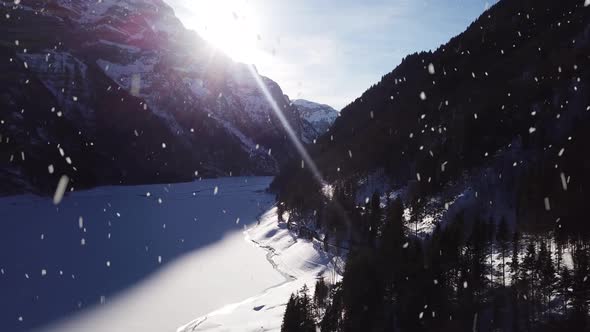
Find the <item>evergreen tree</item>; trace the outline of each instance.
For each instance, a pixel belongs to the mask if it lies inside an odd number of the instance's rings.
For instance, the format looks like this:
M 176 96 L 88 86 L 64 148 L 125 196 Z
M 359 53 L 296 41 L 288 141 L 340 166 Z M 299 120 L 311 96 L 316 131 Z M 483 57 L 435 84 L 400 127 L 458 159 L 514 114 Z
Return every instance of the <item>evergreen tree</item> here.
M 510 265 L 511 269 L 511 276 L 513 285 L 517 285 L 519 281 L 520 277 L 520 264 L 519 260 L 520 246 L 520 235 L 517 230 L 513 235 L 512 242 L 512 257 Z
M 525 256 L 522 263 L 522 276 L 523 296 L 527 305 L 525 312 L 527 325 L 529 329 L 535 314 L 534 305 L 535 307 L 535 298 L 536 294 L 535 290 L 537 266 L 536 250 L 534 243 L 530 240 L 526 248 Z
M 574 266 L 572 288 L 573 319 L 576 325 L 581 330 L 587 328 L 587 320 L 590 295 L 590 288 L 588 280 L 590 271 L 588 254 L 586 250 L 582 245 L 578 244 L 574 252 Z
M 471 234 L 468 243 L 468 252 L 470 264 L 469 271 L 469 277 L 467 280 L 474 294 L 476 303 L 483 301 L 483 290 L 485 285 L 486 267 L 486 251 L 485 253 L 488 235 L 486 228 L 486 224 L 477 218 L 473 225 Z
M 502 261 L 502 284 L 505 288 L 506 285 L 505 278 L 505 257 L 508 250 L 508 228 L 505 217 L 502 217 L 498 226 L 496 234 L 496 241 L 497 241 Z
M 309 295 L 309 290 L 307 286 L 308 285 L 304 285 L 299 292 L 297 297 L 298 301 L 299 326 L 299 331 L 306 332 L 315 332 L 315 325 L 313 311 L 313 305 Z
M 491 216 L 487 223 L 485 226 L 485 235 L 486 233 L 485 242 L 484 255 L 489 255 L 489 270 L 490 288 L 494 287 L 493 281 L 494 275 L 493 259 L 494 249 L 494 241 L 496 229 L 494 221 Z
M 570 271 L 566 266 L 560 271 L 560 277 L 558 283 L 558 290 L 561 297 L 562 303 L 562 308 L 564 317 L 567 317 L 568 313 L 567 307 L 570 300 L 572 296 L 572 277 Z
M 375 245 L 376 238 L 380 228 L 382 215 L 381 210 L 380 201 L 380 197 L 379 192 L 375 191 L 372 196 L 370 203 L 369 218 L 369 239 L 368 241 L 371 246 Z
M 329 288 L 325 282 L 323 278 L 319 278 L 316 282 L 314 294 L 314 303 L 319 313 L 315 316 L 319 318 L 320 313 L 324 311 L 327 305 L 328 298 L 329 292 Z
M 341 330 L 342 324 L 343 301 L 342 300 L 342 288 L 340 282 L 334 285 L 330 291 L 331 302 L 328 306 L 325 313 L 323 318 L 320 324 L 320 328 L 322 332 L 336 332 Z
M 277 197 L 277 201 L 280 203 L 277 203 L 277 218 L 279 223 L 285 222 L 284 221 L 284 217 L 283 217 L 285 210 L 285 208 L 284 203 L 280 202 Z
M 552 258 L 550 253 L 545 242 L 541 242 L 538 258 L 538 271 L 540 291 L 542 298 L 542 305 L 546 305 L 552 297 L 554 290 L 556 280 L 555 271 Z
M 345 269 L 342 282 L 343 291 L 344 327 L 343 332 L 352 331 L 371 330 L 375 324 L 381 312 L 380 308 L 382 304 L 381 297 L 382 292 L 380 280 L 378 276 L 373 255 L 371 250 L 364 250 L 350 252 Z
M 312 303 L 309 297 L 309 290 L 305 284 L 297 294 L 291 294 L 290 298 L 287 304 L 281 327 L 281 332 L 315 332 L 315 325 L 313 315 Z
M 285 312 L 283 317 L 283 321 L 281 327 L 281 332 L 295 332 L 299 330 L 300 325 L 299 316 L 298 299 L 295 294 L 291 294 L 291 295 L 287 304 Z

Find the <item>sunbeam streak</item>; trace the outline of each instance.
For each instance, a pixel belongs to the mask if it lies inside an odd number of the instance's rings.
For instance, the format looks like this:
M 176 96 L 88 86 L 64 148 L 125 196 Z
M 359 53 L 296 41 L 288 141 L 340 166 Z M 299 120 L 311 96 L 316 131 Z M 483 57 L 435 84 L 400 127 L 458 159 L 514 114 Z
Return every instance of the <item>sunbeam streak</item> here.
M 284 115 L 281 109 L 272 96 L 256 71 L 253 65 L 248 65 L 249 70 L 261 91 L 269 103 L 273 111 L 278 118 L 298 152 L 312 172 L 313 175 L 319 183 L 324 184 L 325 182 L 316 165 L 299 139 Z
M 297 136 L 295 132 L 285 117 L 281 109 L 276 102 L 261 79 L 253 65 L 248 65 L 249 70 L 261 91 L 269 103 L 273 111 L 279 119 L 290 139 L 296 148 L 301 157 L 304 161 L 306 166 L 310 169 L 315 179 L 323 186 L 328 183 L 323 178 L 319 170 L 307 151 Z M 334 199 L 339 217 L 347 224 L 351 225 L 350 219 L 339 202 Z

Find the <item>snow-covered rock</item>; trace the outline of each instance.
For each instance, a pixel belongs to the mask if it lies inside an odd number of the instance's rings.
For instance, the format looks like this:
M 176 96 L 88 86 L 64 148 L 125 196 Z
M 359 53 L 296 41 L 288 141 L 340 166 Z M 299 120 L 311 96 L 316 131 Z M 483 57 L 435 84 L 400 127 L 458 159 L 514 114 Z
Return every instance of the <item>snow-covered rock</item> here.
M 302 140 L 308 143 L 327 132 L 335 121 L 339 114 L 335 109 L 328 105 L 316 103 L 314 102 L 302 99 L 298 99 L 291 101 L 299 110 L 302 123 Z

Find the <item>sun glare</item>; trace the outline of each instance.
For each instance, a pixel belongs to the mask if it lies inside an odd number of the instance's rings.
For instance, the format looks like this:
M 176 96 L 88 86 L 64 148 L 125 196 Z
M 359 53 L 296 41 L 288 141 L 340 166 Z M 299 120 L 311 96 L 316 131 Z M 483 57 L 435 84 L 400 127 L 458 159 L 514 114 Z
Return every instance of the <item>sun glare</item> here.
M 228 0 L 204 1 L 184 0 L 184 7 L 189 10 L 182 15 L 186 18 L 184 22 L 187 27 L 196 31 L 206 40 L 236 61 L 251 64 L 255 64 L 261 62 L 266 55 L 264 51 L 258 47 L 261 39 L 256 14 L 246 1 Z

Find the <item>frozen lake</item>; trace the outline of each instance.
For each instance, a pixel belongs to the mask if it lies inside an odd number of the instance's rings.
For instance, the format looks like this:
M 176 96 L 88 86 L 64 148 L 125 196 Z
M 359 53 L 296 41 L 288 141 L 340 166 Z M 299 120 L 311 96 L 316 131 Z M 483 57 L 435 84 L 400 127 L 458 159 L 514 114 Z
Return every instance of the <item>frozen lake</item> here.
M 266 261 L 266 252 L 245 239 L 243 227 L 253 222 L 274 203 L 274 196 L 265 192 L 272 177 L 233 177 L 167 185 L 104 187 L 68 194 L 58 206 L 53 205 L 51 198 L 25 195 L 0 198 L 0 219 L 3 229 L 0 236 L 0 326 L 8 331 L 27 331 L 38 328 L 51 331 L 171 331 L 193 319 L 229 303 L 237 302 L 286 280 Z

